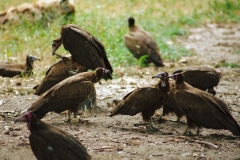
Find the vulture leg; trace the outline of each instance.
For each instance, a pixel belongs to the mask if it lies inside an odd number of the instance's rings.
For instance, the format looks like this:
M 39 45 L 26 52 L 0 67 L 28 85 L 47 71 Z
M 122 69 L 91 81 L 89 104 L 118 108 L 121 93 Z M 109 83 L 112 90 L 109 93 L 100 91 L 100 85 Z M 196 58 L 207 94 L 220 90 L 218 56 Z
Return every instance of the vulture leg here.
M 156 122 L 160 123 L 161 122 L 163 121 L 163 117 L 162 119 L 163 115 L 160 116 L 156 117 L 155 117 L 153 121 Z
M 71 112 L 70 108 L 69 110 L 68 108 L 68 117 L 67 122 L 70 122 Z
M 189 126 L 187 126 L 187 127 L 183 133 L 183 135 L 187 135 L 186 134 L 189 128 Z
M 178 117 L 177 120 L 177 122 L 180 122 L 180 118 L 182 117 Z
M 199 135 L 200 129 L 199 125 L 198 127 L 197 125 L 197 130 L 196 134 Z
M 151 117 L 148 122 L 148 124 L 147 129 L 152 130 L 158 130 L 157 125 L 156 127 L 153 123 L 152 117 Z

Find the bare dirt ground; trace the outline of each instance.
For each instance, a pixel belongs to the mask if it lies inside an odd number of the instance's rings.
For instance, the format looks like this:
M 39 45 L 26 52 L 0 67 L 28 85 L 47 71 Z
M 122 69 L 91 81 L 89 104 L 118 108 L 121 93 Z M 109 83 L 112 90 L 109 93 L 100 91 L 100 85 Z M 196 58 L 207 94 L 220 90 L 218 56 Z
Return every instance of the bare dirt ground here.
M 102 81 L 102 84 L 96 84 L 97 96 L 97 107 L 92 111 L 86 111 L 79 117 L 89 121 L 86 123 L 66 123 L 67 115 L 51 113 L 45 116 L 43 120 L 59 127 L 73 134 L 87 149 L 93 159 L 193 159 L 240 159 L 240 138 L 232 135 L 232 133 L 226 130 L 215 130 L 203 128 L 200 131 L 200 136 L 181 136 L 187 125 L 185 119 L 181 119 L 182 124 L 175 122 L 176 118 L 174 115 L 169 115 L 163 123 L 156 124 L 160 130 L 156 132 L 146 130 L 144 126 L 140 127 L 134 127 L 133 123 L 141 123 L 142 119 L 140 114 L 135 116 L 122 116 L 108 117 L 112 108 L 114 99 L 120 99 L 127 93 L 138 87 L 156 83 L 157 81 L 150 78 L 160 71 L 166 71 L 170 73 L 177 68 L 182 66 L 195 65 L 220 66 L 217 70 L 222 73 L 222 78 L 216 90 L 217 92 L 216 96 L 220 98 L 226 102 L 233 116 L 240 125 L 240 68 L 235 68 L 221 67 L 222 62 L 240 63 L 240 25 L 230 24 L 211 24 L 201 28 L 191 29 L 191 36 L 178 38 L 177 42 L 194 51 L 196 55 L 181 59 L 178 63 L 166 62 L 166 67 L 162 68 L 156 68 L 152 66 L 145 68 L 138 67 L 126 68 L 115 68 L 114 72 L 120 78 L 109 81 Z M 0 159 L 9 160 L 28 160 L 35 159 L 30 147 L 28 139 L 29 133 L 27 129 L 26 124 L 22 123 L 13 124 L 14 118 L 29 107 L 37 98 L 33 93 L 31 88 L 41 81 L 33 78 L 26 79 L 14 78 L 0 78 L 0 84 L 2 84 L 0 92 L 0 133 L 1 137 L 0 142 Z M 21 82 L 21 86 L 15 86 L 16 82 Z M 161 109 L 156 113 L 161 115 Z M 197 130 L 191 130 L 193 134 Z

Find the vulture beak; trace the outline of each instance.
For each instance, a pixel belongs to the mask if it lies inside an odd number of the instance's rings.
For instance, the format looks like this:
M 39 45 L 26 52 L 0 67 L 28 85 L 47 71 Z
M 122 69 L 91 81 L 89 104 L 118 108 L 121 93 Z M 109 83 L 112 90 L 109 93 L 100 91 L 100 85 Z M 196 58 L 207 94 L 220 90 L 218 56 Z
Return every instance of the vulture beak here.
M 109 70 L 105 68 L 104 67 L 103 73 L 104 71 L 104 74 L 110 73 L 110 70 Z
M 53 39 L 52 48 L 52 54 L 53 56 L 57 53 L 55 53 L 57 49 L 61 46 L 62 43 L 61 38 L 60 39 L 54 40 Z
M 154 78 L 158 78 L 162 79 L 164 76 L 162 75 L 166 73 L 164 72 L 160 72 L 162 73 L 159 73 L 153 76 L 152 79 Z
M 26 121 L 23 115 L 19 116 L 19 117 L 15 119 L 14 123 L 19 122 L 25 122 Z
M 41 61 L 41 59 L 37 57 L 33 56 L 31 56 L 32 60 L 33 61 L 37 60 Z

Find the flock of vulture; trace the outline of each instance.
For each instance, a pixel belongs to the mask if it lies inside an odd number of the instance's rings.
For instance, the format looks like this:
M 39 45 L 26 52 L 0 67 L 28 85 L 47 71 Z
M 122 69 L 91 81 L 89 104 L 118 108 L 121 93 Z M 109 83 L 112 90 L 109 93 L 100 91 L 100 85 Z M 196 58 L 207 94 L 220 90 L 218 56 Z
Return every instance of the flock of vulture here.
M 78 112 L 78 105 L 86 101 L 90 101 L 93 106 L 96 101 L 96 93 L 94 84 L 100 81 L 101 78 L 107 80 L 112 78 L 113 69 L 109 61 L 103 44 L 95 37 L 85 30 L 74 25 L 70 24 L 62 27 L 60 38 L 53 40 L 52 49 L 52 54 L 60 58 L 60 60 L 51 66 L 42 82 L 34 88 L 39 97 L 31 106 L 29 109 L 14 121 L 27 122 L 27 126 L 31 133 L 29 139 L 32 150 L 37 159 L 41 160 L 50 159 L 91 159 L 91 157 L 87 152 L 86 148 L 71 135 L 63 130 L 40 120 L 49 112 L 53 112 L 60 113 L 68 109 L 68 120 L 73 112 L 75 118 Z M 240 126 L 232 116 L 226 104 L 220 99 L 215 96 L 216 92 L 213 88 L 218 85 L 221 75 L 214 68 L 196 66 L 178 69 L 172 75 L 165 72 L 158 73 L 151 78 L 158 78 L 159 82 L 154 86 L 150 86 L 136 89 L 124 96 L 122 100 L 116 103 L 115 107 L 111 112 L 110 117 L 120 114 L 133 116 L 141 112 L 143 120 L 148 122 L 148 130 L 157 130 L 152 118 L 156 110 L 163 107 L 163 116 L 172 113 L 176 114 L 179 120 L 182 116 L 186 116 L 187 120 L 187 127 L 183 134 L 186 135 L 189 128 L 193 127 L 197 127 L 197 134 L 199 134 L 199 128 L 202 127 L 216 129 L 223 129 L 228 130 L 237 136 L 240 136 Z M 157 45 L 150 34 L 136 25 L 133 17 L 128 18 L 130 33 L 124 37 L 126 47 L 137 58 L 148 55 L 145 63 L 152 63 L 156 66 L 164 67 L 164 65 Z M 12 77 L 16 75 L 32 75 L 33 61 L 40 59 L 31 55 L 27 55 L 26 64 L 18 65 L 20 64 L 0 63 L 0 72 L 1 76 Z M 55 52 L 62 45 L 72 56 L 61 56 Z M 157 120 L 162 120 L 159 116 Z M 90 69 L 94 71 L 87 71 Z M 191 99 L 191 101 L 186 100 Z

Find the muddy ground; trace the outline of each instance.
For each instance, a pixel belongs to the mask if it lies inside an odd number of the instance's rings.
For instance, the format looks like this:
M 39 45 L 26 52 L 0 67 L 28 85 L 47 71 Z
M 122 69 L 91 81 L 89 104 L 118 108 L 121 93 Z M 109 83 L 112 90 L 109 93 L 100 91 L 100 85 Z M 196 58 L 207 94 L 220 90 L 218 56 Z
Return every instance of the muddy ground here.
M 240 138 L 232 135 L 232 133 L 226 130 L 215 130 L 203 128 L 200 131 L 200 136 L 181 136 L 187 125 L 185 118 L 181 119 L 181 123 L 175 122 L 177 116 L 171 115 L 165 117 L 166 121 L 156 124 L 160 130 L 156 132 L 146 130 L 145 126 L 135 127 L 132 124 L 142 122 L 141 114 L 132 117 L 130 116 L 122 116 L 108 117 L 114 104 L 111 102 L 115 99 L 120 99 L 127 93 L 138 87 L 158 82 L 150 77 L 160 71 L 167 71 L 170 73 L 178 67 L 192 65 L 201 65 L 217 67 L 216 69 L 222 73 L 222 78 L 216 90 L 217 92 L 216 96 L 226 102 L 233 116 L 240 125 L 240 68 L 231 68 L 220 66 L 224 62 L 235 63 L 240 64 L 240 25 L 227 24 L 211 24 L 201 28 L 191 29 L 191 36 L 177 38 L 175 43 L 179 43 L 194 51 L 195 56 L 182 58 L 178 63 L 166 62 L 166 67 L 162 68 L 156 68 L 152 66 L 144 68 L 139 67 L 123 68 L 115 68 L 114 71 L 119 78 L 96 85 L 97 95 L 97 107 L 92 111 L 84 111 L 79 117 L 89 121 L 86 123 L 66 123 L 67 115 L 64 113 L 60 115 L 53 113 L 48 114 L 43 120 L 54 125 L 58 126 L 74 135 L 87 149 L 93 159 L 196 159 L 240 159 Z M 1 113 L 0 120 L 0 159 L 23 160 L 28 160 L 35 159 L 30 147 L 28 139 L 29 133 L 27 129 L 26 124 L 22 123 L 13 124 L 14 118 L 29 107 L 37 98 L 33 93 L 32 87 L 41 81 L 33 78 L 28 79 L 12 78 L 0 78 L 1 89 L 0 92 L 0 109 Z M 16 82 L 21 82 L 20 86 L 16 86 Z M 155 113 L 161 115 L 161 109 Z M 190 135 L 197 131 L 192 129 Z

